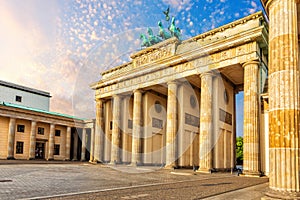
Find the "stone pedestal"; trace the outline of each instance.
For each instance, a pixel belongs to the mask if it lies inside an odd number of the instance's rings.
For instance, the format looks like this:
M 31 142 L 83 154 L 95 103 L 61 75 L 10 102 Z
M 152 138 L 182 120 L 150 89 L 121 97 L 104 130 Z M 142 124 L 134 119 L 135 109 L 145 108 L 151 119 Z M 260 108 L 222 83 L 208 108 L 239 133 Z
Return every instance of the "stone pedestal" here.
M 86 160 L 85 155 L 86 157 L 86 130 L 84 127 L 82 130 L 82 135 L 81 142 L 82 140 L 81 151 L 81 161 L 85 161 Z
M 66 140 L 66 149 L 65 160 L 70 160 L 70 155 L 71 141 L 71 127 L 67 127 Z
M 142 111 L 142 93 L 140 90 L 136 90 L 134 91 L 133 114 L 133 121 L 132 140 L 132 156 L 131 163 L 132 165 L 136 165 L 141 163 L 140 148 L 140 139 L 142 131 L 141 125 Z
M 14 159 L 14 149 L 15 139 L 15 135 L 16 119 L 14 118 L 10 118 L 9 124 L 8 137 L 8 152 L 7 159 Z
M 200 75 L 201 80 L 200 109 L 200 126 L 199 145 L 200 149 L 199 156 L 199 168 L 198 172 L 209 173 L 211 172 L 212 166 L 212 137 L 213 133 L 212 124 L 212 103 L 213 97 L 212 84 L 213 74 L 209 72 Z
M 48 156 L 47 160 L 54 160 L 54 144 L 55 140 L 54 142 L 55 130 L 55 126 L 54 124 L 50 124 L 50 128 L 49 139 L 49 143 Z
M 270 197 L 284 199 L 300 199 L 299 154 L 299 97 L 299 65 L 298 58 L 299 54 L 298 43 L 297 16 L 297 0 L 270 0 L 265 2 L 269 15 L 270 26 L 269 33 L 269 140 L 270 166 L 269 183 L 270 191 L 266 194 Z
M 259 62 L 255 61 L 249 61 L 243 65 L 244 69 L 244 145 L 243 154 L 244 152 L 243 159 L 243 174 L 249 176 L 261 176 L 260 168 L 259 145 L 259 99 L 258 95 L 259 91 L 259 83 L 258 79 L 259 73 L 258 75 L 259 69 Z
M 168 82 L 168 89 L 167 110 L 167 117 L 166 138 L 166 168 L 172 168 L 177 167 L 176 159 L 176 139 L 178 127 L 177 126 L 177 116 L 178 112 L 177 103 L 177 93 L 178 83 L 174 81 L 170 81 L 172 82 Z
M 112 135 L 111 154 L 111 158 L 110 162 L 111 164 L 115 164 L 120 162 L 120 153 L 119 149 L 120 141 L 120 119 L 120 103 L 121 99 L 120 96 L 116 95 L 113 98 L 113 118 Z
M 35 159 L 35 155 L 36 139 L 36 124 L 38 124 L 34 121 L 32 121 L 31 124 L 30 138 L 29 151 L 29 160 Z

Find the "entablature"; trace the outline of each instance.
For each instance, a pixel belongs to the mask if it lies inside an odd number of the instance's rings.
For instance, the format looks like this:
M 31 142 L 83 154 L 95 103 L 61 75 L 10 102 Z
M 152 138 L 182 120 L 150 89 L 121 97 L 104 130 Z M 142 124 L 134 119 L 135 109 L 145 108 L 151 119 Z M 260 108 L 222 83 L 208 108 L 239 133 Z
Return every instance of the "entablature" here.
M 192 38 L 183 42 L 179 42 L 177 38 L 172 38 L 161 43 L 154 45 L 136 53 L 131 56 L 133 60 L 129 63 L 117 67 L 102 73 L 103 77 L 98 83 L 91 86 L 96 92 L 96 98 L 104 98 L 119 93 L 132 91 L 135 89 L 163 83 L 176 78 L 181 78 L 189 76 L 193 74 L 199 74 L 204 72 L 221 68 L 231 65 L 242 64 L 250 60 L 258 60 L 262 61 L 261 48 L 268 48 L 267 40 L 268 34 L 267 24 L 264 22 L 264 18 L 262 12 L 258 12 L 230 24 Z M 229 35 L 221 39 L 213 39 L 215 36 L 216 38 L 225 33 Z M 211 41 L 203 43 L 203 39 Z

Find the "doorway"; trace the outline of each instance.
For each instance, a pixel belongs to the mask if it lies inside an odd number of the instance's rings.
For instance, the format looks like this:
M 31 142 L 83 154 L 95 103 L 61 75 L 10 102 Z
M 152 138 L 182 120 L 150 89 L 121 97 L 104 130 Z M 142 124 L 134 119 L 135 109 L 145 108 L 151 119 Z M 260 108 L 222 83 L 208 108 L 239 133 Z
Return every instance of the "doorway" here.
M 36 145 L 35 154 L 35 158 L 38 159 L 45 159 L 45 143 L 41 142 L 37 142 Z

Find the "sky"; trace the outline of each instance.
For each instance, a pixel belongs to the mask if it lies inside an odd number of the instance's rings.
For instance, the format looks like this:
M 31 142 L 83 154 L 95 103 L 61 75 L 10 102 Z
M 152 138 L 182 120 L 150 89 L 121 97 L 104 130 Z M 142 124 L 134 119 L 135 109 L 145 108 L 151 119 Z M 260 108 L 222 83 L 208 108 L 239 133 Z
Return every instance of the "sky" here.
M 146 33 L 147 27 L 157 28 L 157 22 L 164 19 L 163 11 L 170 7 L 170 15 L 175 17 L 177 26 L 181 29 L 184 40 L 188 38 L 218 27 L 263 9 L 259 0 L 132 0 L 112 1 L 102 0 L 53 0 L 49 1 L 43 0 L 0 0 L 0 80 L 11 82 L 49 92 L 52 96 L 49 110 L 93 119 L 95 115 L 94 91 L 90 89 L 89 85 L 101 79 L 100 73 L 129 59 L 130 54 L 141 49 L 141 42 L 138 34 Z M 237 134 L 242 136 L 243 108 L 243 96 L 241 92 L 237 97 Z

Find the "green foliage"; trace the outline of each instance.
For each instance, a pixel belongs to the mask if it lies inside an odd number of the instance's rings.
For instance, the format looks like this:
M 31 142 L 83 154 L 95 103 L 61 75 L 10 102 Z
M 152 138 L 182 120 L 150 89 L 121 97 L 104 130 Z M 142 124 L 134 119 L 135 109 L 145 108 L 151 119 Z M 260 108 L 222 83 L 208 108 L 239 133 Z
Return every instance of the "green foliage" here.
M 243 137 L 237 137 L 236 140 L 236 160 L 238 165 L 244 164 L 243 163 Z

